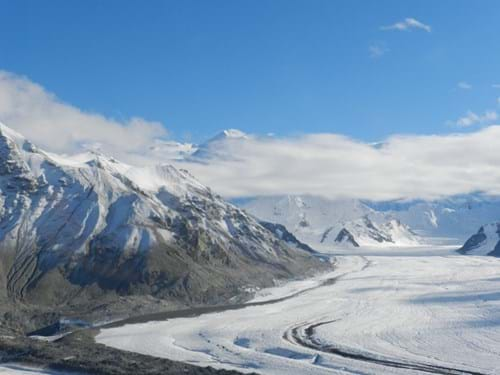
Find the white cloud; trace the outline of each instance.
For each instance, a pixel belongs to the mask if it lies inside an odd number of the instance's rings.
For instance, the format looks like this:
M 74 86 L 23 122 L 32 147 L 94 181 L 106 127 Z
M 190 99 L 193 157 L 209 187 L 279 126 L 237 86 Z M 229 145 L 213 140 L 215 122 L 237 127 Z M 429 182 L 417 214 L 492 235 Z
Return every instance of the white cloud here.
M 166 131 L 160 123 L 147 121 L 141 118 L 132 118 L 126 121 L 119 121 L 105 117 L 96 113 L 86 112 L 61 101 L 57 97 L 40 86 L 25 78 L 0 70 L 0 121 L 20 132 L 42 148 L 46 148 L 56 152 L 70 153 L 79 150 L 83 146 L 98 147 L 103 152 L 119 157 L 136 152 L 142 152 L 153 140 L 166 135 Z
M 368 49 L 370 57 L 373 58 L 379 58 L 381 57 L 388 52 L 389 52 L 389 49 L 385 47 L 382 43 L 377 43 L 370 45 Z
M 457 87 L 461 89 L 468 90 L 472 89 L 472 85 L 464 81 L 462 81 L 457 84 Z
M 430 33 L 431 31 L 431 26 L 425 24 L 419 21 L 414 18 L 405 18 L 404 20 L 388 26 L 384 26 L 380 28 L 383 30 L 390 30 L 409 31 L 413 29 L 420 29 Z
M 468 127 L 476 125 L 484 125 L 492 123 L 498 119 L 498 115 L 496 111 L 490 110 L 485 111 L 483 114 L 477 114 L 469 110 L 465 115 L 457 120 L 455 124 L 459 127 Z
M 492 84 L 492 86 L 491 84 L 492 88 L 499 89 L 500 88 L 500 84 Z
M 492 126 L 473 133 L 438 136 L 394 136 L 375 146 L 334 134 L 312 134 L 296 138 L 262 138 L 250 137 L 246 139 L 232 140 L 214 145 L 220 153 L 234 155 L 232 159 L 214 160 L 207 164 L 197 163 L 178 163 L 178 166 L 188 169 L 203 182 L 227 197 L 286 194 L 312 194 L 335 198 L 358 198 L 380 200 L 421 198 L 430 199 L 476 191 L 482 191 L 492 194 L 500 194 L 500 154 L 497 149 L 500 142 L 500 126 Z
M 436 136 L 395 136 L 374 145 L 333 134 L 311 134 L 293 138 L 252 136 L 244 138 L 229 138 L 214 145 L 218 155 L 232 155 L 224 160 L 213 160 L 203 163 L 172 161 L 178 166 L 189 170 L 204 183 L 226 197 L 286 194 L 314 194 L 333 198 L 346 197 L 379 200 L 420 198 L 427 199 L 478 191 L 500 195 L 500 154 L 497 149 L 500 142 L 500 126 L 490 126 L 471 133 Z M 168 158 L 168 153 L 161 150 L 170 147 L 168 142 L 158 142 L 158 138 L 166 134 L 161 125 L 140 119 L 131 120 L 124 123 L 109 119 L 97 114 L 87 113 L 60 101 L 41 87 L 24 78 L 5 73 L 0 73 L 0 120 L 22 133 L 41 147 L 58 152 L 77 152 L 87 143 L 100 143 L 103 151 L 139 165 L 158 162 L 157 157 Z M 490 122 L 497 119 L 497 112 L 487 111 L 482 115 L 468 113 L 471 122 Z M 160 147 L 158 153 L 151 152 L 150 145 Z M 176 148 L 184 149 L 184 145 L 172 144 Z

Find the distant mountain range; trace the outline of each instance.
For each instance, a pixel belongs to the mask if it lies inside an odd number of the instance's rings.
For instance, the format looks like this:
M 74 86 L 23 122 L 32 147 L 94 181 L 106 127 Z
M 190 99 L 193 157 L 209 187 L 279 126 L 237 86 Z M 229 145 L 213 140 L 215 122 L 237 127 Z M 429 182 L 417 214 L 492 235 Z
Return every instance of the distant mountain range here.
M 429 201 L 418 200 L 405 201 L 374 202 L 352 199 L 331 200 L 323 197 L 307 195 L 285 195 L 269 197 L 251 197 L 234 201 L 258 219 L 283 225 L 300 240 L 316 248 L 336 246 L 350 247 L 367 246 L 411 246 L 427 244 L 446 244 L 459 246 L 478 228 L 484 224 L 500 220 L 500 198 L 486 196 L 476 193 Z M 252 136 L 235 129 L 228 129 L 198 146 L 187 145 L 182 148 L 176 147 L 182 151 L 177 154 L 176 159 L 208 163 L 215 160 L 227 160 L 233 157 L 226 152 L 231 148 L 221 147 L 226 142 L 251 140 Z M 374 144 L 375 148 L 381 144 Z M 191 150 L 186 153 L 185 148 Z
M 423 240 L 408 227 L 390 215 L 376 211 L 359 200 L 330 200 L 321 197 L 304 195 L 300 196 L 261 197 L 249 200 L 241 204 L 244 209 L 256 217 L 267 221 L 279 223 L 285 226 L 298 238 L 315 248 L 342 246 L 358 247 L 363 246 L 410 246 L 420 244 Z
M 471 234 L 485 223 L 498 221 L 500 217 L 500 201 L 496 198 L 472 194 L 467 196 L 459 196 L 436 201 L 390 202 L 375 203 L 358 200 L 334 200 L 313 196 L 294 196 L 260 197 L 240 201 L 240 206 L 260 219 L 279 223 L 284 225 L 301 240 L 317 248 L 332 246 L 370 247 L 391 246 L 407 246 L 441 244 L 460 246 Z

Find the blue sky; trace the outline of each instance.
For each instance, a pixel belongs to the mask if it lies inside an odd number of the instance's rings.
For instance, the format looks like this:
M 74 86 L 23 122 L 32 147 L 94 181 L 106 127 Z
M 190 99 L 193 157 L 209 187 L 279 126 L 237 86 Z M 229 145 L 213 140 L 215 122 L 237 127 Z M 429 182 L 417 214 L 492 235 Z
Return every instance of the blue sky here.
M 500 49 L 498 45 L 500 1 L 329 1 L 270 0 L 266 1 L 79 1 L 0 1 L 0 69 L 27 77 L 75 107 L 121 120 L 136 116 L 163 123 L 173 138 L 198 142 L 225 128 L 237 128 L 250 133 L 288 135 L 323 132 L 343 134 L 366 141 L 377 141 L 395 133 L 439 134 L 460 131 L 477 130 L 477 126 L 458 128 L 446 123 L 454 122 L 470 109 L 480 117 L 485 110 L 496 110 L 500 90 L 491 86 L 500 82 Z M 380 29 L 402 21 L 409 16 L 431 27 L 431 32 L 417 28 L 405 31 Z M 459 82 L 467 83 L 472 88 L 458 88 Z M 372 47 L 383 54 L 374 57 Z

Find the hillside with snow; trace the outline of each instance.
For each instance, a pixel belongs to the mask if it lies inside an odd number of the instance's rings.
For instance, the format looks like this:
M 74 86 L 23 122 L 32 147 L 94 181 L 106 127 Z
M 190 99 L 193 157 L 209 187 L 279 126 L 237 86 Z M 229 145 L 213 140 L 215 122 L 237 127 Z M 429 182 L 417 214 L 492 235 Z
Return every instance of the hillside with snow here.
M 247 288 L 273 285 L 276 279 L 294 277 L 311 269 L 321 269 L 322 264 L 307 252 L 295 247 L 290 247 L 251 217 L 204 186 L 186 171 L 165 165 L 137 168 L 95 152 L 89 152 L 69 157 L 45 152 L 6 126 L 0 124 L 0 300 L 18 301 L 49 305 L 95 301 L 104 296 L 145 295 L 166 299 L 208 303 L 222 301 L 239 294 Z

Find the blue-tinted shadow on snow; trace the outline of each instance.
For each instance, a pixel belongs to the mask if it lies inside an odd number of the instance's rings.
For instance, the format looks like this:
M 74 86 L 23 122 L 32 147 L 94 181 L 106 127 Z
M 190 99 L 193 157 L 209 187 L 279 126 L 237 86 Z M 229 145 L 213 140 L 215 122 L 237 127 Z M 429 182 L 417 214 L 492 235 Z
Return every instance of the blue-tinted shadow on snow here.
M 302 360 L 309 360 L 313 359 L 314 356 L 310 354 L 298 352 L 284 348 L 276 347 L 275 348 L 271 348 L 267 349 L 263 352 L 274 355 L 291 359 Z
M 474 303 L 481 302 L 500 301 L 500 292 L 478 293 L 471 292 L 473 293 L 448 293 L 432 294 L 419 297 L 413 299 L 409 302 L 416 304 L 440 304 L 444 303 L 448 304 L 459 303 L 468 303 L 466 302 Z
M 233 343 L 238 346 L 245 348 L 250 348 L 250 340 L 247 338 L 236 338 Z

